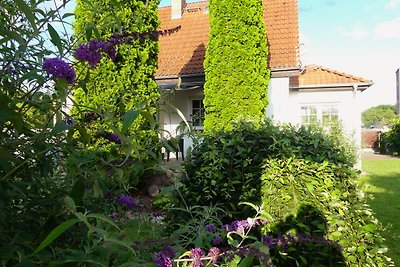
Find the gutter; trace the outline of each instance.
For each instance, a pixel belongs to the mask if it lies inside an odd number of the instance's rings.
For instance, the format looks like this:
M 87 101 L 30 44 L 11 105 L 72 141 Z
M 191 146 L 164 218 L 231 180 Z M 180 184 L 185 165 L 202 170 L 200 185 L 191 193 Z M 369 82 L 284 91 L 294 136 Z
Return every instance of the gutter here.
M 170 84 L 178 81 L 181 79 L 188 79 L 205 78 L 205 73 L 197 73 L 193 74 L 172 75 L 160 76 L 156 76 L 155 79 L 158 82 L 166 81 L 170 81 L 171 82 L 166 84 Z M 300 70 L 300 66 L 294 66 L 296 67 L 275 68 L 271 68 L 271 77 L 288 77 L 295 76 L 299 75 Z
M 291 91 L 292 90 L 297 90 L 301 91 L 302 90 L 309 90 L 309 91 L 322 89 L 324 88 L 328 90 L 328 89 L 335 90 L 351 90 L 353 91 L 358 90 L 363 91 L 365 90 L 374 84 L 373 82 L 370 83 L 357 83 L 337 84 L 320 84 L 314 85 L 294 86 L 290 86 Z

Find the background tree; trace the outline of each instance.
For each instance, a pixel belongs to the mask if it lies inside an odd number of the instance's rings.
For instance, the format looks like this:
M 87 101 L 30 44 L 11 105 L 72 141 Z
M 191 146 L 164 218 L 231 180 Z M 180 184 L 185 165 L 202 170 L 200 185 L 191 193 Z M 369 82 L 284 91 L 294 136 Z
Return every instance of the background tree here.
M 366 110 L 362 113 L 362 122 L 364 126 L 369 126 L 374 125 L 380 127 L 378 126 L 388 125 L 392 124 L 393 120 L 397 117 L 396 112 L 396 106 L 394 105 L 377 105 L 379 106 L 372 107 Z
M 155 104 L 159 96 L 157 85 L 153 77 L 157 67 L 158 41 L 155 37 L 149 38 L 136 38 L 133 33 L 148 33 L 156 30 L 159 24 L 157 10 L 159 0 L 142 1 L 138 0 L 105 0 L 82 1 L 78 0 L 75 15 L 74 31 L 81 44 L 75 55 L 78 59 L 87 61 L 86 66 L 81 65 L 81 69 L 87 69 L 85 80 L 85 86 L 74 91 L 74 97 L 79 109 L 89 111 L 87 120 L 93 120 L 93 126 L 90 130 L 94 139 L 90 141 L 97 147 L 107 148 L 112 143 L 121 143 L 132 142 L 137 151 L 137 155 L 149 155 L 140 151 L 153 149 L 157 138 L 156 133 L 150 129 L 149 124 L 144 115 L 153 116 L 155 112 Z M 128 128 L 123 126 L 123 115 L 130 111 L 131 118 L 139 116 Z M 147 112 L 140 115 L 134 111 L 141 110 L 146 107 Z M 121 141 L 120 133 L 129 138 Z M 100 27 L 95 25 L 105 25 Z
M 268 102 L 267 97 L 267 89 L 270 73 L 267 64 L 268 53 L 265 26 L 263 20 L 263 7 L 262 0 L 245 0 L 241 1 L 221 0 L 209 0 L 211 32 L 204 65 L 206 81 L 204 87 L 205 122 L 204 126 L 206 131 L 232 128 L 232 121 L 239 120 L 251 120 L 257 122 L 262 120 L 265 116 L 265 109 Z

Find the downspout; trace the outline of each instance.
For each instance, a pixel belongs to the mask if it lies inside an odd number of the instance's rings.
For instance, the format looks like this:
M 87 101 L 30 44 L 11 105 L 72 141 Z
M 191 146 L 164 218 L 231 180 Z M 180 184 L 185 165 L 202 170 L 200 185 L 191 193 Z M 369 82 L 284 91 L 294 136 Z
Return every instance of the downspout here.
M 355 98 L 357 96 L 358 88 L 358 84 L 354 84 L 353 87 L 353 97 Z
M 357 100 L 358 88 L 359 84 L 354 84 L 353 87 L 353 95 L 354 107 L 356 111 L 357 115 L 356 121 L 354 121 L 355 126 L 353 134 L 354 134 L 353 140 L 355 141 L 356 151 L 356 162 L 354 166 L 355 169 L 362 170 L 362 166 L 361 155 L 362 154 L 361 149 L 361 123 L 361 111 L 359 107 L 359 104 Z

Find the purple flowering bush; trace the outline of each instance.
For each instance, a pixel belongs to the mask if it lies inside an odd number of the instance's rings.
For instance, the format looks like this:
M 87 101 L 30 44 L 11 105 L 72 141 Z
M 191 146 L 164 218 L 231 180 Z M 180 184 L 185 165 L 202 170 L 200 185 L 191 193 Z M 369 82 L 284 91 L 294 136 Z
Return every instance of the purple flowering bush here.
M 69 28 L 73 16 L 64 10 L 73 1 L 19 1 L 5 0 L 1 2 L 0 15 L 1 29 L 0 100 L 0 262 L 0 266 L 59 266 L 67 264 L 105 265 L 116 266 L 129 263 L 133 266 L 138 262 L 151 261 L 154 253 L 166 234 L 161 230 L 162 225 L 153 221 L 153 217 L 142 211 L 138 200 L 130 195 L 146 169 L 154 168 L 158 154 L 146 153 L 158 149 L 154 145 L 158 140 L 155 133 L 156 125 L 154 118 L 155 102 L 158 97 L 157 86 L 153 79 L 158 49 L 155 31 L 158 22 L 156 1 L 151 1 L 146 9 L 136 1 L 128 1 L 127 8 L 109 3 L 106 7 L 113 12 L 132 10 L 136 19 L 138 14 L 146 19 L 138 26 L 133 19 L 128 19 L 131 30 L 121 25 L 113 29 L 118 33 L 125 30 L 141 33 L 124 35 L 103 34 L 94 38 L 86 31 L 71 38 Z M 111 105 L 85 105 L 73 99 L 72 92 L 78 87 L 88 89 L 95 94 L 98 88 L 106 90 L 110 95 L 102 95 L 104 102 Z M 101 83 L 93 85 L 96 80 L 96 69 L 103 63 L 111 68 L 125 70 L 117 74 L 110 75 Z M 101 12 L 103 21 L 97 20 L 91 29 L 94 33 L 108 25 L 117 25 L 118 17 L 106 12 Z M 135 81 L 129 86 L 124 83 L 124 89 L 133 94 L 127 95 L 113 91 L 111 85 L 121 85 L 122 77 L 128 77 Z M 125 61 L 126 53 L 133 46 L 137 48 L 136 58 Z M 105 195 L 107 191 L 119 192 L 111 204 Z M 101 150 L 94 146 L 98 139 L 108 150 Z M 141 43 L 151 46 L 148 54 L 139 47 Z M 129 131 L 139 121 L 135 135 L 129 135 Z M 150 136 L 139 132 L 142 128 L 151 132 Z M 99 1 L 90 1 L 94 5 L 100 6 Z M 137 88 L 132 87 L 138 81 L 142 82 Z M 119 101 L 118 109 L 110 110 Z M 74 104 L 74 113 L 69 111 Z M 88 38 L 82 42 L 84 36 Z

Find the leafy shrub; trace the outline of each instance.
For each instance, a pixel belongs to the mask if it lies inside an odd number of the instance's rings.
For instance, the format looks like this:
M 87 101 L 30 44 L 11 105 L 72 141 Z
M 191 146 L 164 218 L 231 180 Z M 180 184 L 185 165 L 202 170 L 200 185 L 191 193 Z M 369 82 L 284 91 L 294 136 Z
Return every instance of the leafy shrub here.
M 75 15 L 74 29 L 79 46 L 76 50 L 75 57 L 81 61 L 76 67 L 84 73 L 80 85 L 74 88 L 75 112 L 94 112 L 98 116 L 91 121 L 92 127 L 88 127 L 89 136 L 97 136 L 88 140 L 88 148 L 99 150 L 109 151 L 108 139 L 110 134 L 117 134 L 121 133 L 129 138 L 135 149 L 131 155 L 135 158 L 145 158 L 149 156 L 148 151 L 156 152 L 157 134 L 149 121 L 154 115 L 156 111 L 156 102 L 159 97 L 158 88 L 153 76 L 157 68 L 158 40 L 150 34 L 147 38 L 134 38 L 135 33 L 155 32 L 159 24 L 157 11 L 158 7 L 158 1 L 139 1 L 135 0 L 123 1 L 101 1 L 95 0 L 90 2 L 78 0 Z M 124 127 L 123 122 L 127 113 L 136 118 L 128 127 Z M 145 111 L 142 104 L 145 103 Z
M 287 159 L 271 159 L 266 161 L 264 165 L 265 172 L 262 176 L 263 186 L 263 201 L 267 211 L 276 221 L 263 229 L 271 235 L 277 236 L 290 234 L 295 235 L 304 234 L 319 238 L 314 245 L 299 247 L 288 247 L 284 254 L 277 252 L 270 255 L 277 266 L 386 266 L 391 262 L 383 253 L 388 250 L 382 246 L 382 239 L 377 231 L 382 227 L 373 216 L 372 212 L 366 205 L 362 194 L 356 187 L 357 172 L 346 167 L 325 161 L 321 163 L 302 159 L 289 158 Z M 327 246 L 321 248 L 324 239 L 335 241 L 341 246 L 333 249 Z
M 350 168 L 354 163 L 354 156 L 348 152 L 338 139 L 329 138 L 321 131 L 290 126 L 277 126 L 268 121 L 257 128 L 251 123 L 242 123 L 235 125 L 232 131 L 220 131 L 214 134 L 205 135 L 202 142 L 193 149 L 191 158 L 185 162 L 185 168 L 188 178 L 182 181 L 185 186 L 181 189 L 183 197 L 189 205 L 218 205 L 225 210 L 230 218 L 238 217 L 237 213 L 241 213 L 242 218 L 249 216 L 248 212 L 237 207 L 239 202 L 260 203 L 262 183 L 260 178 L 263 171 L 261 167 L 264 161 L 270 158 L 284 158 L 288 157 L 307 158 L 316 162 L 322 162 L 327 161 Z
M 73 64 L 61 58 L 71 58 L 74 45 L 66 32 L 60 32 L 69 24 L 64 20 L 72 14 L 63 14 L 63 9 L 69 1 L 58 2 L 55 8 L 47 7 L 47 1 L 4 0 L 0 6 L 0 21 L 2 25 L 0 31 L 0 53 L 2 60 L 0 70 L 0 266 L 56 266 L 73 265 L 77 262 L 82 262 L 83 266 L 123 264 L 133 259 L 142 262 L 145 257 L 151 258 L 152 253 L 150 249 L 143 254 L 141 249 L 132 249 L 133 239 L 160 238 L 156 223 L 152 224 L 144 219 L 129 224 L 124 221 L 113 222 L 107 217 L 117 203 L 107 204 L 105 189 L 114 190 L 118 193 L 126 193 L 148 166 L 138 160 L 132 161 L 130 157 L 136 145 L 123 130 L 134 124 L 135 115 L 142 116 L 140 125 L 147 129 L 154 129 L 154 119 L 152 115 L 154 101 L 146 98 L 144 108 L 130 109 L 131 107 L 113 112 L 101 111 L 97 114 L 104 124 L 107 136 L 97 136 L 93 130 L 85 111 L 98 111 L 91 106 L 78 109 L 75 119 L 67 116 L 65 104 L 75 86 L 85 87 L 84 68 L 75 74 Z M 108 156 L 86 148 L 94 138 L 107 144 Z M 150 43 L 153 52 L 157 52 L 157 42 L 146 37 L 139 42 Z M 157 1 L 150 1 L 153 8 L 152 24 L 157 22 Z M 137 74 L 154 72 L 155 64 L 145 70 L 135 70 Z M 152 55 L 147 61 L 155 63 L 157 59 Z M 54 24 L 61 23 L 58 32 L 53 28 Z M 149 86 L 155 89 L 155 82 L 148 80 Z M 97 27 L 102 28 L 101 22 L 97 21 Z M 154 140 L 149 138 L 146 145 Z M 115 10 L 121 9 L 115 4 Z M 157 92 L 151 96 L 157 97 Z M 144 3 L 139 1 L 143 8 Z
M 380 139 L 380 149 L 381 153 L 386 153 L 399 155 L 400 153 L 400 121 L 398 118 L 393 124 L 388 132 L 385 132 L 381 134 Z

